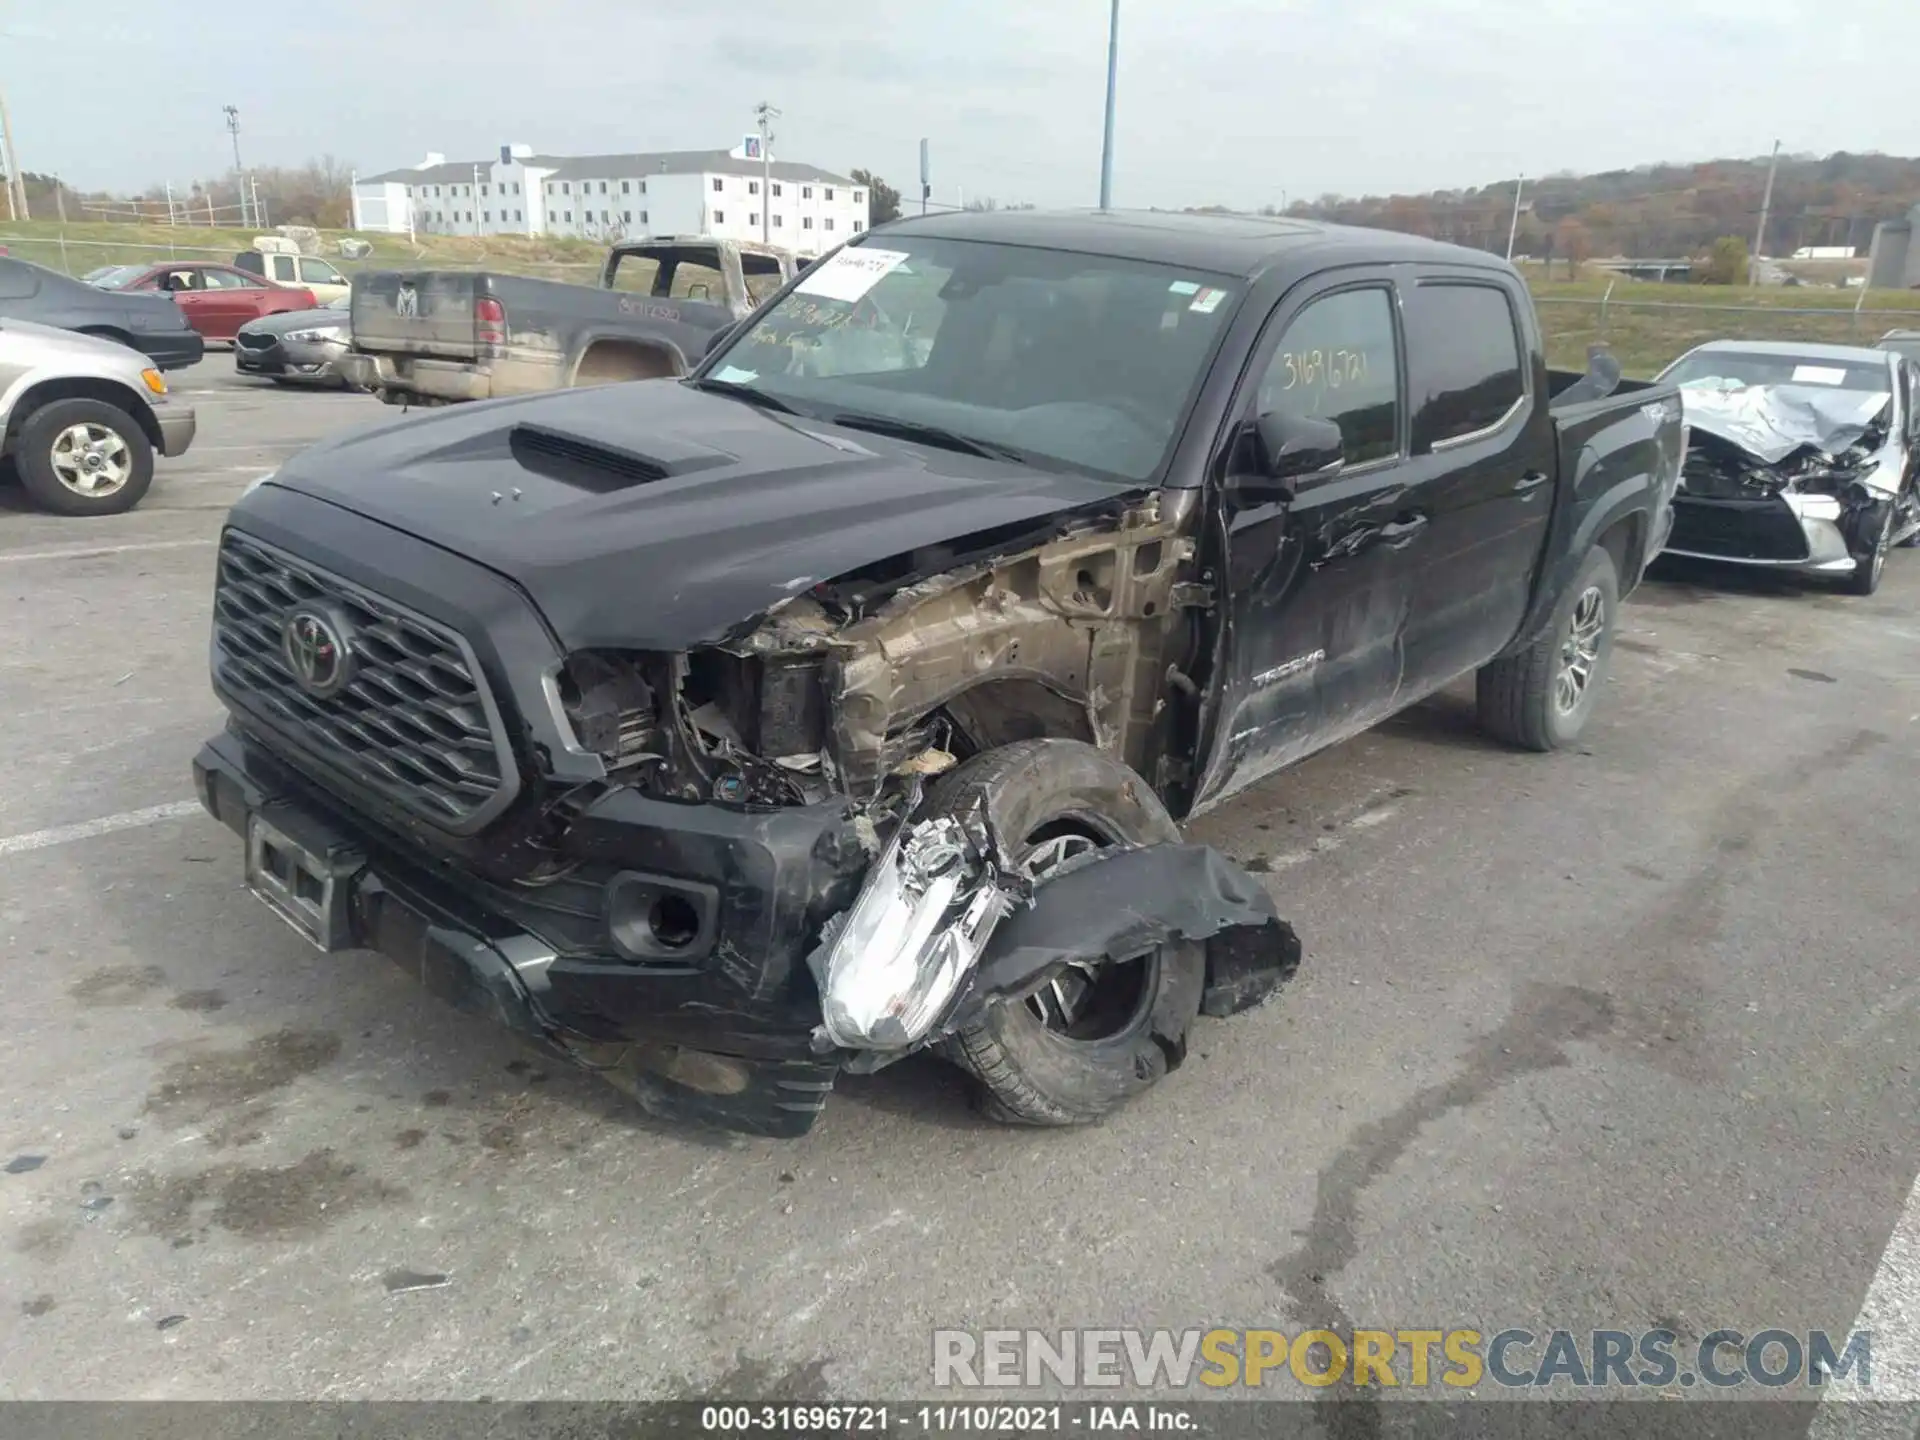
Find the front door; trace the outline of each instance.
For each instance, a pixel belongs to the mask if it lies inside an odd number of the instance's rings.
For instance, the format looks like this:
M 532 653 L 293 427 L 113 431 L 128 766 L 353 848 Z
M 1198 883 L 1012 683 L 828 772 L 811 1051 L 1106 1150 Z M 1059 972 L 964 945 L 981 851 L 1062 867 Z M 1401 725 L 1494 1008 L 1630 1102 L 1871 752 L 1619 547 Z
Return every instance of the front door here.
M 1271 317 L 1222 442 L 1224 468 L 1249 464 L 1249 431 L 1263 414 L 1332 419 L 1342 431 L 1346 464 L 1337 474 L 1301 480 L 1291 501 L 1238 509 L 1226 499 L 1224 589 L 1226 634 L 1217 712 L 1193 809 L 1201 809 L 1333 740 L 1358 732 L 1393 709 L 1400 686 L 1403 635 L 1413 597 L 1423 523 L 1406 481 L 1405 368 L 1397 292 L 1389 272 L 1356 269 L 1284 298 Z

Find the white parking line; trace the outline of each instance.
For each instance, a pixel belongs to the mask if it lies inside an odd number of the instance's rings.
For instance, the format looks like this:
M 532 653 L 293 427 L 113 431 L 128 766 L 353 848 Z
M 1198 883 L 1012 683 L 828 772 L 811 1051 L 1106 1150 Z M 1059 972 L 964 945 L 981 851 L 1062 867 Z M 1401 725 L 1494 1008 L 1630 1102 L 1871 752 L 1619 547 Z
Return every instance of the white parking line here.
M 29 852 L 201 813 L 203 807 L 196 801 L 178 801 L 64 826 L 51 828 L 8 837 L 0 837 L 0 857 Z
M 1920 1176 L 1916 1181 L 1896 1222 L 1853 1328 L 1871 1334 L 1871 1384 L 1859 1385 L 1857 1374 L 1833 1382 L 1825 1397 L 1829 1402 L 1866 1401 L 1907 1405 L 1920 1401 Z M 1911 1412 L 1903 1419 L 1887 1411 L 1864 1411 L 1845 1403 L 1823 1403 L 1808 1431 L 1808 1440 L 1825 1440 L 1829 1437 L 1913 1436 Z M 1836 1350 L 1844 1341 L 1835 1337 Z
M 80 559 L 119 554 L 209 546 L 216 544 L 215 538 L 190 539 L 125 543 L 114 545 L 73 547 L 32 551 L 0 552 L 0 563 L 42 560 L 61 560 Z

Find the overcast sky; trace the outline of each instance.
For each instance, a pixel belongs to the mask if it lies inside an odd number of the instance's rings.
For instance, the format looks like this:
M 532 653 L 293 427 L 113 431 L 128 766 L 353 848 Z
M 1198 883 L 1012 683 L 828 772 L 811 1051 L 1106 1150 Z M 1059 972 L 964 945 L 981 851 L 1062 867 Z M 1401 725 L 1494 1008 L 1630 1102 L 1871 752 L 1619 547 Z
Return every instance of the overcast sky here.
M 775 155 L 832 169 L 871 168 L 911 197 L 917 189 L 917 137 L 931 139 L 936 200 L 983 196 L 1071 206 L 1097 201 L 1109 0 L 722 0 L 696 5 L 674 0 L 332 0 L 306 5 L 207 4 L 205 0 L 0 0 L 0 71 L 23 170 L 56 171 L 83 190 L 188 182 L 231 166 L 221 106 L 238 105 L 248 164 L 294 164 L 325 151 L 366 173 L 416 162 L 426 151 L 477 159 L 512 141 L 557 154 L 734 146 L 763 98 L 780 107 Z M 1792 151 L 1920 151 L 1910 78 L 1920 47 L 1920 2 L 1873 0 L 1837 7 L 1792 0 L 1122 0 L 1114 203 L 1122 206 L 1280 203 L 1280 199 L 1472 186 L 1514 175 L 1765 153 L 1777 137 Z

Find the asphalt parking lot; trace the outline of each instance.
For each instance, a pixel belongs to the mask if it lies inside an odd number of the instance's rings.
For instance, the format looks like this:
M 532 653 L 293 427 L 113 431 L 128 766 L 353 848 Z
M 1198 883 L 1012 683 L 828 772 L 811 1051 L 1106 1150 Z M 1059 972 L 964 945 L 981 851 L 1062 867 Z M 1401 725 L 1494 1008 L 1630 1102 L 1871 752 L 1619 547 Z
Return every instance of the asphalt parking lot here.
M 953 1073 L 928 1060 L 842 1083 L 820 1129 L 803 1142 L 725 1141 L 659 1127 L 586 1078 L 548 1068 L 481 1023 L 442 1011 L 378 956 L 315 954 L 242 889 L 238 841 L 191 805 L 188 758 L 221 718 L 203 675 L 214 541 L 222 513 L 249 480 L 324 433 L 393 416 L 370 399 L 240 383 L 215 355 L 175 385 L 199 409 L 199 439 L 132 515 L 90 522 L 40 516 L 0 489 L 0 710 L 10 742 L 0 760 L 0 1027 L 0 1398 L 589 1398 L 926 1395 L 935 1327 L 1609 1328 L 1848 1330 L 1871 1294 L 1879 1377 L 1902 1374 L 1920 1317 L 1911 1201 L 1920 1149 L 1920 967 L 1914 947 L 1920 801 L 1920 552 L 1898 552 L 1872 600 L 1703 572 L 1653 582 L 1627 608 L 1610 686 L 1583 749 L 1551 758 L 1510 754 L 1477 736 L 1465 692 L 1450 692 L 1203 819 L 1196 833 L 1262 871 L 1307 946 L 1303 971 L 1277 1004 L 1229 1022 L 1202 1021 L 1188 1064 L 1133 1108 L 1087 1131 L 1023 1133 L 978 1121 Z

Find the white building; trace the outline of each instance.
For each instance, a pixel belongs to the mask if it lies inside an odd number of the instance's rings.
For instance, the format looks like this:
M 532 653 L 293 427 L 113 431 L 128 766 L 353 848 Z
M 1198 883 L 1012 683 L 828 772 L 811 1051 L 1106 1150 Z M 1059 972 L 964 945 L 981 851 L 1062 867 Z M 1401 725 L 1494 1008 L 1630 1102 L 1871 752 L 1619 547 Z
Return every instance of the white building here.
M 694 234 L 739 240 L 760 240 L 764 210 L 768 240 L 803 255 L 821 253 L 867 228 L 870 212 L 868 190 L 848 177 L 793 162 L 771 161 L 763 178 L 761 162 L 739 149 L 565 157 L 535 154 L 527 145 L 510 145 L 490 160 L 450 162 L 434 153 L 415 166 L 353 181 L 354 229 L 453 235 L 547 235 L 581 237 L 603 241 Z

